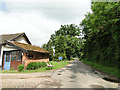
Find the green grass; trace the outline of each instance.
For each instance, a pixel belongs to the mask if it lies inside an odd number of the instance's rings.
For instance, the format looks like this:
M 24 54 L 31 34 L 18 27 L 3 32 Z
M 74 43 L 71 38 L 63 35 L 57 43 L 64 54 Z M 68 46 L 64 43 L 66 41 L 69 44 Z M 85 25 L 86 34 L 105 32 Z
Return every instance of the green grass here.
M 0 73 L 26 73 L 39 72 L 50 71 L 45 69 L 47 68 L 45 66 L 44 68 L 40 68 L 33 70 L 24 70 L 20 72 L 21 71 L 13 70 L 6 70 L 0 71 Z M 52 69 L 59 69 L 67 65 L 68 64 L 70 63 L 66 61 L 55 62 L 57 61 L 50 61 L 51 64 L 54 65 Z
M 53 69 L 58 69 L 63 67 L 67 65 L 68 64 L 70 63 L 66 61 L 54 62 L 56 61 L 51 61 L 52 65 L 54 65 Z
M 118 78 L 120 78 L 120 73 L 118 69 L 118 68 L 109 67 L 96 63 L 95 63 L 88 61 L 83 60 L 81 61 L 89 65 L 97 70 L 99 70 L 106 73 Z

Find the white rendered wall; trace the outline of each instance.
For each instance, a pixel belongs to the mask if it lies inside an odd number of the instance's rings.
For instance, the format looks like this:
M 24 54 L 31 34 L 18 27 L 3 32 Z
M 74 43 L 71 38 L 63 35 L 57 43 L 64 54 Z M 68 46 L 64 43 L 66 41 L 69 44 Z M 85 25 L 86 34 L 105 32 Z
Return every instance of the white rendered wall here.
M 7 45 L 8 46 L 1 46 L 3 47 L 3 51 L 7 51 L 18 50 L 14 48 Z
M 1 51 L 0 64 L 1 67 L 2 65 L 2 61 L 3 51 L 7 51 L 18 50 L 12 47 L 7 45 L 8 46 L 2 46 Z
M 24 37 L 20 37 L 15 40 L 18 42 L 28 44 L 28 43 Z

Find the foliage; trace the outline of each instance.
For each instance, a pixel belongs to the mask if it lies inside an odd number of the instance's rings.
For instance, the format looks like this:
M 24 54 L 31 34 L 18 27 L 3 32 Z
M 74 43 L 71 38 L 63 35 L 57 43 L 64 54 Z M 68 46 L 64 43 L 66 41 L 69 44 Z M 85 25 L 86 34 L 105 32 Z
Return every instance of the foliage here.
M 98 70 L 99 70 L 108 74 L 112 74 L 111 75 L 116 77 L 119 78 L 120 78 L 120 73 L 118 68 L 109 67 L 96 63 L 94 63 L 90 61 L 82 60 L 82 62 L 83 62 Z
M 52 64 L 52 61 L 50 61 L 46 63 L 51 64 Z
M 18 67 L 18 71 L 20 71 L 24 70 L 24 65 L 22 64 L 21 63 Z
M 49 60 L 51 61 L 53 58 L 53 51 L 52 42 L 49 40 L 47 44 L 43 44 L 42 47 L 43 48 L 49 51 Z
M 38 62 L 42 64 L 40 64 L 41 66 L 42 67 L 46 67 L 47 65 L 47 63 L 45 62 Z
M 30 62 L 27 66 L 26 68 L 29 70 L 34 70 L 38 68 L 39 67 L 37 63 L 38 62 L 31 62 L 33 63 Z
M 27 73 L 40 72 L 49 71 L 45 69 L 47 68 L 45 67 L 41 67 L 43 68 L 39 68 L 34 70 L 29 70 L 25 69 L 27 70 L 21 70 L 23 71 L 19 72 L 15 70 L 9 70 L 11 71 L 7 70 L 4 70 L 0 71 L 0 73 Z M 59 62 L 53 61 L 48 62 L 50 63 L 55 66 L 51 68 L 54 69 L 58 69 L 63 67 L 68 64 L 70 63 L 66 61 L 63 61 Z
M 34 70 L 39 68 L 46 67 L 47 66 L 46 62 L 31 62 L 33 63 L 30 62 L 27 66 L 26 68 L 29 70 Z
M 108 2 L 110 3 L 104 2 L 99 2 L 95 3 L 92 3 L 91 8 L 92 9 L 92 13 L 88 13 L 85 17 L 85 18 L 80 25 L 83 26 L 83 30 L 84 36 L 85 41 L 83 47 L 83 57 L 81 58 L 86 58 L 86 60 L 91 61 L 96 63 L 100 63 L 100 64 L 112 67 L 118 67 L 118 63 L 120 63 L 120 38 L 120 31 L 119 33 L 120 25 L 120 2 Z
M 44 69 L 49 70 L 50 70 L 54 67 L 47 67 Z
M 70 60 L 72 56 L 75 57 L 80 57 L 81 55 L 81 51 L 82 39 L 80 37 L 81 33 L 79 27 L 77 25 L 71 24 L 69 25 L 61 25 L 61 28 L 54 33 L 56 34 L 52 34 L 49 41 L 48 42 L 48 43 L 43 45 L 43 46 L 45 49 L 50 51 L 49 49 L 51 49 L 51 54 L 50 56 L 54 56 L 53 55 L 53 47 L 55 50 L 54 60 L 53 57 L 52 57 L 52 61 L 53 60 L 59 61 L 58 60 L 58 57 L 61 56 L 62 56 L 64 60 L 67 59 L 69 59 Z

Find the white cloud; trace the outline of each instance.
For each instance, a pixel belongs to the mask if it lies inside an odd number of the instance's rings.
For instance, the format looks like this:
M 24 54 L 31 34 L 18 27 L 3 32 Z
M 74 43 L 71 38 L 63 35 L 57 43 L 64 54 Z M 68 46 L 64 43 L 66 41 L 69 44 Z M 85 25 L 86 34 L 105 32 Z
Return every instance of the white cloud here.
M 0 19 L 0 34 L 7 33 L 14 33 L 25 32 L 28 36 L 34 45 L 35 44 L 40 45 L 47 42 L 49 39 L 50 35 L 54 33 L 54 31 L 59 29 L 61 24 L 58 22 L 54 20 L 49 20 L 44 17 L 41 13 L 33 12 L 22 13 L 21 11 L 21 13 L 17 12 L 11 13 L 0 12 L 0 17 L 3 17 L 1 18 Z
M 3 0 L 6 2 L 81 2 L 84 3 L 82 2 L 86 3 L 92 1 L 90 0 Z
M 90 0 L 86 0 L 82 1 L 78 0 L 48 0 L 35 0 L 33 3 L 33 0 L 29 0 L 32 2 L 28 4 L 28 0 L 20 1 L 22 0 L 4 0 L 6 1 L 2 2 L 1 1 L 2 5 L 0 8 L 0 34 L 16 33 L 25 32 L 32 43 L 33 44 L 39 45 L 39 46 L 45 43 L 49 40 L 51 34 L 52 34 L 57 30 L 60 28 L 61 24 L 69 24 L 73 23 L 78 25 L 84 18 L 85 13 L 90 11 Z M 43 2 L 45 3 L 40 3 Z M 89 2 L 86 2 L 87 1 Z M 60 2 L 62 3 L 59 3 Z

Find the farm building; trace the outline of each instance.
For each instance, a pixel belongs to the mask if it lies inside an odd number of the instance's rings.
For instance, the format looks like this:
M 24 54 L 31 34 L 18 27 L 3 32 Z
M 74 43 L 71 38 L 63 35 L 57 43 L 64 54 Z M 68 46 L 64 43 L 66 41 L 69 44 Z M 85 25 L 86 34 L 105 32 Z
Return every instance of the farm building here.
M 19 33 L 15 34 L 8 34 L 0 35 L 0 65 L 1 69 L 6 70 L 10 70 L 10 68 L 15 68 L 13 69 L 17 70 L 18 65 L 23 64 L 24 64 L 25 68 L 30 62 L 43 62 L 41 61 L 48 62 L 49 60 L 49 52 L 37 46 L 31 44 L 30 40 L 28 38 L 25 33 Z

